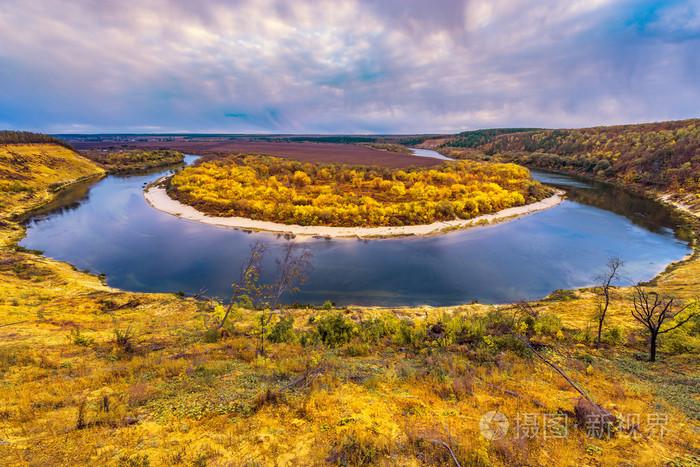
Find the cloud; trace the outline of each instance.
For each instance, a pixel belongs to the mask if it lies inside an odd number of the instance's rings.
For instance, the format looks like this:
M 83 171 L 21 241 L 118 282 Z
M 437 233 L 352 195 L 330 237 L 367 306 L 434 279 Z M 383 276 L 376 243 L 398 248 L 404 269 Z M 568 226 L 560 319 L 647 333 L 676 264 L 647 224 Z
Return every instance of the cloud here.
M 699 7 L 691 1 L 575 0 L 498 0 L 425 2 L 420 0 L 272 1 L 215 1 L 156 0 L 136 2 L 81 0 L 71 2 L 6 0 L 0 10 L 0 120 L 13 127 L 55 132 L 84 131 L 358 132 L 448 132 L 471 128 L 513 125 L 558 127 L 695 117 L 700 101 L 698 42 L 700 35 Z

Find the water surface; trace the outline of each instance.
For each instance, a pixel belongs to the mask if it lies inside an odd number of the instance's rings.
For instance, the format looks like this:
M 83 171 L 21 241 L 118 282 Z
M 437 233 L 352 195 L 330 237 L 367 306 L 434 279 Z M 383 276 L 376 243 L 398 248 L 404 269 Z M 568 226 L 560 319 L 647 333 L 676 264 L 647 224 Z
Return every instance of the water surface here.
M 301 293 L 287 297 L 287 301 L 318 304 L 328 300 L 341 304 L 382 305 L 450 305 L 473 301 L 498 303 L 542 297 L 556 289 L 589 286 L 611 256 L 620 256 L 625 262 L 623 282 L 628 283 L 651 279 L 668 264 L 690 253 L 689 245 L 673 232 L 678 225 L 672 214 L 660 205 L 601 184 L 593 184 L 565 176 L 534 172 L 537 179 L 566 188 L 569 198 L 556 207 L 501 224 L 458 231 L 435 237 L 363 241 L 347 239 L 307 241 L 303 244 L 313 252 L 313 270 Z M 208 294 L 226 298 L 252 243 L 258 240 L 269 243 L 273 255 L 286 240 L 270 233 L 249 233 L 186 221 L 150 208 L 142 197 L 143 185 L 167 173 L 160 171 L 144 175 L 109 176 L 90 187 L 82 186 L 64 196 L 65 207 L 32 218 L 22 246 L 45 251 L 46 255 L 97 273 L 104 273 L 110 285 L 128 290 L 196 293 L 205 288 Z

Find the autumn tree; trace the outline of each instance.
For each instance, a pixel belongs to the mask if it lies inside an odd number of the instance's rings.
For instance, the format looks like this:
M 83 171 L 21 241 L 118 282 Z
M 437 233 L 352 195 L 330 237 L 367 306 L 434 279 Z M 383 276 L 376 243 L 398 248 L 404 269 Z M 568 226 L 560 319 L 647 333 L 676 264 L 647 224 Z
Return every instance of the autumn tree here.
M 689 303 L 681 303 L 676 298 L 662 296 L 655 292 L 647 292 L 640 286 L 636 286 L 634 291 L 632 316 L 646 328 L 649 334 L 649 361 L 656 361 L 658 335 L 667 333 L 684 325 L 697 316 L 697 312 L 689 313 L 682 316 L 689 309 L 697 310 L 697 300 Z
M 258 332 L 259 336 L 258 354 L 265 355 L 265 341 L 268 327 L 285 293 L 296 293 L 306 280 L 311 267 L 312 253 L 306 248 L 302 248 L 293 242 L 289 242 L 284 245 L 282 256 L 276 259 L 276 270 L 274 280 L 269 283 L 262 282 L 262 264 L 267 252 L 267 247 L 261 242 L 257 242 L 251 245 L 248 258 L 242 267 L 239 279 L 232 284 L 232 298 L 220 323 L 219 329 L 223 328 L 231 313 L 236 306 L 260 311 Z
M 285 293 L 294 293 L 298 291 L 300 286 L 306 282 L 311 267 L 312 253 L 308 248 L 303 248 L 292 242 L 287 242 L 283 248 L 283 255 L 275 261 L 277 266 L 275 281 L 271 284 L 263 287 L 265 300 L 261 309 L 259 335 L 259 346 L 258 351 L 260 355 L 265 355 L 265 342 L 267 327 L 272 319 L 274 310 L 278 308 L 281 300 Z
M 259 285 L 261 269 L 261 263 L 265 253 L 266 247 L 262 242 L 257 242 L 250 246 L 250 252 L 248 258 L 241 268 L 239 279 L 232 284 L 232 294 L 231 299 L 223 317 L 217 328 L 221 329 L 224 327 L 233 309 L 237 306 L 243 306 L 253 308 L 258 304 L 254 302 L 262 296 L 262 291 Z
M 596 342 L 596 347 L 599 348 L 601 344 L 603 326 L 611 300 L 611 290 L 613 281 L 619 277 L 620 270 L 624 263 L 619 257 L 611 257 L 607 263 L 606 270 L 596 278 L 601 285 L 597 289 L 599 296 L 599 300 L 597 304 L 596 318 L 598 322 L 598 326 Z

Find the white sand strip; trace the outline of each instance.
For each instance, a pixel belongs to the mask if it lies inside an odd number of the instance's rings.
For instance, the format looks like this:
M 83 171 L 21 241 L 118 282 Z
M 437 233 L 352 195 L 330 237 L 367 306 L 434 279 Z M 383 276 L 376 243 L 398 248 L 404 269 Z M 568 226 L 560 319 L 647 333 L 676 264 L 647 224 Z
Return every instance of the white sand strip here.
M 422 225 L 369 227 L 339 227 L 290 225 L 239 217 L 217 217 L 207 215 L 170 197 L 164 188 L 154 185 L 147 188 L 144 195 L 148 203 L 154 208 L 181 218 L 221 227 L 257 231 L 261 231 L 311 237 L 345 238 L 349 237 L 370 238 L 381 238 L 399 236 L 424 236 L 433 235 L 445 232 L 517 217 L 557 206 L 562 200 L 563 191 L 559 191 L 552 196 L 537 202 L 521 206 L 513 207 L 491 214 L 482 215 L 468 220 L 459 219 Z

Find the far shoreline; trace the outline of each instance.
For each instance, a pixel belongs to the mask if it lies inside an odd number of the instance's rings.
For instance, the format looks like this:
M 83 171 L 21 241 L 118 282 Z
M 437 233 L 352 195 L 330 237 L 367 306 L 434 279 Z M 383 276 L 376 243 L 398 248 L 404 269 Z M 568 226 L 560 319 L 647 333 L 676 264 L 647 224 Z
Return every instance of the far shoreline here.
M 148 204 L 153 208 L 180 218 L 214 226 L 241 230 L 263 232 L 301 237 L 377 239 L 412 236 L 431 236 L 472 227 L 486 225 L 496 222 L 510 220 L 557 206 L 563 201 L 563 191 L 557 190 L 554 195 L 533 203 L 509 208 L 490 214 L 485 214 L 469 219 L 457 219 L 450 221 L 440 221 L 428 224 L 400 226 L 356 227 L 309 226 L 285 224 L 240 217 L 225 217 L 211 216 L 170 197 L 165 189 L 159 184 L 159 180 L 145 188 L 144 196 Z

